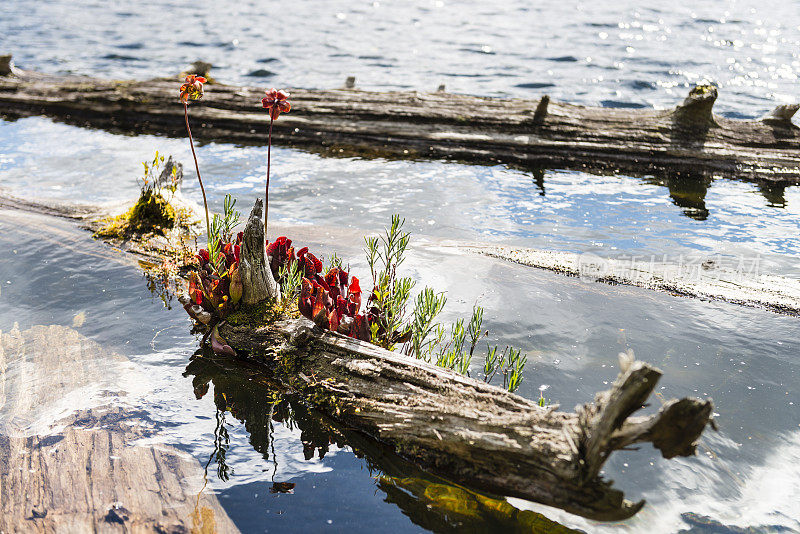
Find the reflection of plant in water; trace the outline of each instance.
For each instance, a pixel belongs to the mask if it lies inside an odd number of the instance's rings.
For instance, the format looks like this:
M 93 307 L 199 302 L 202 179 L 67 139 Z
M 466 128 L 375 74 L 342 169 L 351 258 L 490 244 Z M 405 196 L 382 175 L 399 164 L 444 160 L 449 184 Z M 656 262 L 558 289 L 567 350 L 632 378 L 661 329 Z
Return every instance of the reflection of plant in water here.
M 191 534 L 211 534 L 217 532 L 216 523 L 213 509 L 207 506 L 199 507 L 199 500 L 200 494 L 198 494 L 198 504 L 191 514 L 192 524 Z
M 475 533 L 482 532 L 572 534 L 577 532 L 550 520 L 536 512 L 518 509 L 504 499 L 488 497 L 459 486 L 415 477 L 380 476 L 378 480 L 378 487 L 387 494 L 387 502 L 397 504 L 410 519 L 424 528 L 440 533 Z
M 230 446 L 230 439 L 229 434 L 225 425 L 225 411 L 217 409 L 215 413 L 216 421 L 216 426 L 214 432 L 214 450 L 211 454 L 208 461 L 205 466 L 205 473 L 207 477 L 208 467 L 214 459 L 217 465 L 217 475 L 220 480 L 224 481 L 228 481 L 233 471 L 226 463 L 226 454 Z
M 151 293 L 152 299 L 158 298 L 167 309 L 172 309 L 171 306 L 173 300 L 178 291 L 178 281 L 173 277 L 169 275 L 159 273 L 155 270 L 145 271 L 143 276 L 146 280 L 148 289 Z

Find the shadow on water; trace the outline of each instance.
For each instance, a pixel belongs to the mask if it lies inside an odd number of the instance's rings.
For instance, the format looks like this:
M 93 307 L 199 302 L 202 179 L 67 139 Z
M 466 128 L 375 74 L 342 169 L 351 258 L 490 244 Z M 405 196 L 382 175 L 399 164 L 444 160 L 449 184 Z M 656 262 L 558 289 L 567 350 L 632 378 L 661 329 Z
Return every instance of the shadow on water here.
M 377 489 L 385 495 L 385 502 L 395 504 L 415 525 L 440 533 L 477 533 L 500 532 L 535 533 L 567 533 L 578 532 L 551 521 L 537 512 L 518 509 L 502 498 L 487 496 L 467 489 L 425 472 L 396 454 L 393 450 L 361 433 L 342 427 L 321 413 L 309 408 L 258 368 L 244 361 L 221 358 L 208 351 L 199 350 L 193 355 L 183 375 L 191 378 L 195 396 L 199 399 L 208 394 L 212 385 L 216 420 L 213 450 L 206 465 L 206 471 L 215 462 L 217 476 L 223 481 L 228 480 L 233 466 L 228 464 L 226 454 L 230 446 L 230 437 L 225 427 L 227 413 L 243 424 L 251 445 L 272 468 L 264 470 L 272 476 L 271 493 L 293 493 L 295 485 L 288 481 L 274 480 L 278 469 L 273 439 L 276 424 L 281 424 L 292 430 L 299 430 L 305 459 L 324 458 L 332 446 L 350 448 L 356 457 L 363 459 Z

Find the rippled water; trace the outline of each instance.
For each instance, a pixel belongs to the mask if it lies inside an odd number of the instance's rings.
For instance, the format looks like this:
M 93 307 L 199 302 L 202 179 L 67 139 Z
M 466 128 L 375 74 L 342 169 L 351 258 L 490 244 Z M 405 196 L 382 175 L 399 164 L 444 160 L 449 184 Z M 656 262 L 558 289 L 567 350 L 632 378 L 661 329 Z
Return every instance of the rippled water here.
M 508 531 L 521 522 L 520 510 L 532 510 L 566 526 L 592 532 L 734 532 L 729 526 L 751 527 L 761 532 L 799 531 L 800 429 L 797 319 L 730 305 L 682 298 L 635 288 L 592 284 L 483 257 L 464 256 L 440 245 L 446 240 L 493 242 L 615 256 L 745 260 L 766 272 L 800 277 L 800 247 L 796 238 L 800 201 L 797 187 L 773 188 L 729 180 L 700 181 L 671 176 L 600 176 L 556 170 L 529 171 L 451 163 L 324 158 L 314 153 L 275 148 L 270 211 L 274 228 L 326 255 L 336 249 L 357 272 L 365 270 L 360 236 L 383 228 L 392 213 L 402 213 L 416 245 L 406 265 L 411 275 L 448 293 L 447 321 L 466 314 L 479 299 L 494 340 L 523 348 L 530 361 L 519 393 L 533 399 L 544 385 L 546 396 L 568 409 L 606 387 L 616 374 L 616 353 L 627 348 L 663 369 L 662 397 L 713 396 L 722 430 L 705 434 L 697 458 L 664 461 L 649 448 L 612 456 L 605 473 L 633 499 L 646 498 L 649 504 L 635 518 L 618 525 L 597 525 L 556 510 L 512 499 L 514 518 L 460 517 L 451 506 L 474 498 L 445 485 L 435 487 L 450 499 L 430 500 L 432 484 L 442 484 L 337 428 L 282 397 L 273 406 L 274 385 L 254 382 L 249 371 L 193 356 L 198 344 L 182 311 L 168 310 L 149 290 L 136 265 L 64 221 L 0 210 L 0 330 L 50 323 L 68 325 L 127 359 L 111 375 L 125 393 L 123 406 L 143 410 L 155 428 L 155 441 L 186 451 L 209 469 L 209 487 L 241 530 L 391 532 Z M 143 2 L 114 7 L 105 2 L 15 1 L 4 3 L 0 26 L 0 53 L 11 51 L 23 67 L 123 78 L 171 74 L 197 58 L 213 62 L 219 79 L 243 83 L 333 88 L 353 73 L 363 87 L 430 90 L 445 82 L 449 90 L 480 94 L 530 96 L 546 93 L 568 101 L 608 105 L 669 106 L 683 97 L 686 84 L 708 77 L 723 87 L 718 109 L 732 116 L 755 116 L 796 93 L 800 23 L 794 4 L 774 1 L 712 2 L 685 7 L 660 3 L 620 2 L 610 5 L 570 2 L 489 4 L 476 2 L 312 2 L 268 6 L 258 2 Z M 186 140 L 148 136 L 126 137 L 31 118 L 0 123 L 0 187 L 17 196 L 111 204 L 134 198 L 141 163 L 156 149 L 190 162 Z M 218 210 L 226 193 L 235 194 L 244 210 L 263 189 L 265 148 L 210 143 L 198 147 L 212 206 Z M 59 413 L 85 407 L 64 404 L 42 408 L 28 430 L 47 428 Z M 200 193 L 189 172 L 183 192 L 198 202 Z M 295 483 L 294 494 L 274 493 L 274 482 Z M 0 406 L 0 434 L 8 414 Z
M 271 216 L 286 223 L 313 224 L 355 228 L 371 233 L 385 225 L 394 212 L 407 218 L 407 228 L 416 234 L 446 238 L 499 242 L 531 247 L 592 253 L 609 256 L 673 261 L 717 259 L 770 273 L 800 276 L 800 243 L 791 237 L 797 233 L 800 210 L 800 189 L 795 186 L 766 189 L 755 184 L 722 179 L 702 183 L 671 177 L 598 176 L 574 171 L 519 171 L 500 166 L 475 166 L 450 163 L 326 158 L 303 152 L 278 148 L 273 151 L 274 174 L 271 179 Z M 191 156 L 186 141 L 149 136 L 127 137 L 80 129 L 39 118 L 2 123 L 0 140 L 7 148 L 0 156 L 0 184 L 14 194 L 96 203 L 129 200 L 136 196 L 141 162 L 157 149 L 190 164 Z M 211 204 L 219 210 L 225 193 L 235 195 L 245 210 L 262 191 L 266 169 L 265 148 L 212 143 L 197 148 Z M 187 170 L 184 192 L 198 203 L 202 201 L 198 185 Z M 82 192 L 79 200 L 75 195 L 75 186 Z
M 752 184 L 716 181 L 706 194 L 706 220 L 689 217 L 670 197 L 670 188 L 642 179 L 553 171 L 538 175 L 496 167 L 478 167 L 436 162 L 394 162 L 323 158 L 313 154 L 277 149 L 272 201 L 273 227 L 324 254 L 337 250 L 356 272 L 367 270 L 360 250 L 362 234 L 380 229 L 393 211 L 405 214 L 417 245 L 406 264 L 411 275 L 449 293 L 447 320 L 468 314 L 473 302 L 481 301 L 494 340 L 523 348 L 530 360 L 519 394 L 535 398 L 544 384 L 548 397 L 568 408 L 588 400 L 615 377 L 616 352 L 627 347 L 664 370 L 662 396 L 709 395 L 714 398 L 723 430 L 706 435 L 698 458 L 663 461 L 649 449 L 613 456 L 606 471 L 632 498 L 645 497 L 650 504 L 624 527 L 669 532 L 701 522 L 689 514 L 707 515 L 723 523 L 744 526 L 780 525 L 800 530 L 794 507 L 800 474 L 784 468 L 800 459 L 800 422 L 795 404 L 800 381 L 796 359 L 800 330 L 796 319 L 730 305 L 674 297 L 641 289 L 592 284 L 486 258 L 466 257 L 439 246 L 441 238 L 504 242 L 571 250 L 608 250 L 610 254 L 700 252 L 761 253 L 780 272 L 795 272 L 796 241 L 786 237 L 797 219 L 795 189 L 787 190 L 785 207 L 775 207 Z M 419 496 L 401 506 L 387 481 L 408 479 L 371 479 L 368 468 L 381 470 L 379 463 L 333 446 L 323 459 L 305 460 L 301 427 L 275 422 L 274 441 L 250 422 L 270 407 L 257 401 L 268 393 L 248 390 L 247 376 L 188 363 L 197 344 L 181 311 L 165 311 L 159 299 L 151 296 L 136 267 L 63 221 L 5 217 L 2 228 L 3 250 L 14 250 L 13 260 L 1 264 L 0 328 L 70 322 L 80 312 L 87 319 L 79 331 L 130 358 L 148 378 L 127 402 L 146 410 L 160 426 L 160 441 L 185 449 L 205 465 L 213 451 L 222 391 L 249 391 L 225 417 L 230 443 L 224 464 L 232 471 L 228 480 L 219 479 L 217 462 L 210 462 L 211 486 L 232 518 L 246 531 L 279 526 L 286 531 L 305 531 L 330 519 L 338 530 L 370 532 L 380 528 L 414 531 L 437 513 L 420 511 Z M 89 202 L 114 202 L 135 196 L 138 162 L 156 147 L 186 157 L 183 141 L 150 137 L 123 137 L 30 118 L 0 125 L 4 150 L 0 180 L 13 193 Z M 264 149 L 211 144 L 200 149 L 213 206 L 218 207 L 225 193 L 234 192 L 244 207 L 260 192 Z M 517 508 L 534 510 L 562 524 L 595 532 L 606 528 L 557 511 L 512 499 Z M 204 375 L 213 392 L 194 402 L 192 379 Z M 273 480 L 298 484 L 293 495 L 270 493 Z M 57 148 L 64 137 L 72 139 L 78 152 Z M 186 193 L 198 200 L 195 185 L 187 179 Z M 472 519 L 470 524 L 502 527 Z M 42 155 L 41 145 L 55 148 Z
M 605 105 L 670 106 L 685 96 L 687 86 L 707 78 L 723 87 L 718 109 L 734 116 L 757 116 L 776 104 L 796 100 L 797 75 L 800 70 L 800 25 L 795 4 L 780 0 L 715 1 L 686 4 L 627 0 L 619 2 L 546 1 L 534 3 L 516 0 L 499 4 L 474 0 L 344 1 L 269 3 L 254 1 L 167 0 L 111 5 L 102 1 L 81 2 L 13 0 L 4 4 L 0 27 L 0 50 L 14 53 L 23 67 L 122 78 L 171 74 L 199 58 L 213 63 L 218 78 L 239 83 L 323 88 L 338 87 L 352 74 L 364 88 L 399 88 L 432 91 L 442 82 L 454 92 L 496 95 L 537 96 L 545 93 L 567 101 Z

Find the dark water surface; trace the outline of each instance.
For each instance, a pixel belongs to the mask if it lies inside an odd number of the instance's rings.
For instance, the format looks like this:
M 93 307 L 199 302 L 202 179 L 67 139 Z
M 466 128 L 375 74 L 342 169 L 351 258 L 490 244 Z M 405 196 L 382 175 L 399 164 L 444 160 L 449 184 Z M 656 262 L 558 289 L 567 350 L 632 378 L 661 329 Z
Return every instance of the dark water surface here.
M 337 250 L 358 274 L 365 272 L 360 236 L 380 230 L 395 212 L 403 215 L 416 245 L 405 266 L 411 276 L 449 294 L 445 321 L 465 315 L 480 301 L 494 340 L 521 348 L 530 359 L 519 393 L 532 399 L 543 393 L 566 410 L 608 386 L 616 373 L 616 353 L 627 348 L 663 369 L 662 397 L 713 396 L 722 431 L 704 435 L 697 458 L 664 461 L 649 448 L 614 455 L 605 472 L 632 499 L 645 498 L 649 503 L 636 517 L 620 524 L 598 525 L 559 511 L 512 499 L 499 517 L 482 510 L 475 495 L 442 483 L 301 407 L 249 371 L 195 355 L 197 342 L 182 311 L 168 309 L 149 290 L 136 265 L 67 222 L 0 210 L 0 329 L 64 323 L 130 360 L 122 379 L 129 406 L 144 410 L 157 427 L 156 441 L 187 451 L 209 469 L 209 488 L 244 532 L 467 532 L 548 531 L 550 520 L 589 532 L 741 532 L 800 532 L 800 398 L 800 325 L 796 319 L 758 310 L 681 298 L 634 288 L 592 284 L 482 257 L 464 256 L 440 244 L 447 239 L 500 243 L 613 256 L 700 261 L 717 258 L 772 274 L 800 277 L 799 189 L 673 176 L 601 176 L 555 170 L 536 171 L 448 163 L 325 158 L 304 151 L 274 149 L 270 213 L 275 226 L 325 255 Z M 11 51 L 22 67 L 123 78 L 173 74 L 195 58 L 210 60 L 223 81 L 333 88 L 353 73 L 364 87 L 430 90 L 445 82 L 450 90 L 477 94 L 535 96 L 546 93 L 568 101 L 608 105 L 669 106 L 684 96 L 687 84 L 707 78 L 722 85 L 718 109 L 732 116 L 754 116 L 796 96 L 800 18 L 792 2 L 710 2 L 688 6 L 649 2 L 586 3 L 374 2 L 168 2 L 110 3 L 14 0 L 1 4 L 0 53 Z M 126 137 L 31 118 L 0 123 L 0 187 L 14 195 L 95 204 L 128 201 L 136 195 L 141 163 L 157 149 L 190 163 L 186 141 L 150 136 Z M 225 193 L 234 194 L 244 210 L 263 189 L 266 149 L 210 143 L 198 148 L 213 209 L 220 209 Z M 60 417 L 98 400 L 90 396 L 38 411 L 22 430 L 44 432 Z M 193 174 L 187 171 L 184 194 L 200 201 Z M 0 433 L 11 429 L 0 405 Z

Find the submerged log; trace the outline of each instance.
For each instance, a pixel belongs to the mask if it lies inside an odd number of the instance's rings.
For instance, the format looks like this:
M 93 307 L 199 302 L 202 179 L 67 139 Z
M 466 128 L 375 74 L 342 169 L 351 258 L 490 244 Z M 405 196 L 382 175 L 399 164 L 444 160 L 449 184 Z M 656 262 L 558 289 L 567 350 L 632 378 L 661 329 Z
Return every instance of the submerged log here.
M 9 76 L 13 74 L 16 70 L 13 63 L 11 53 L 6 55 L 0 55 L 0 76 Z
M 541 166 L 648 174 L 659 170 L 680 171 L 770 181 L 797 182 L 800 178 L 800 129 L 790 121 L 798 106 L 781 106 L 763 120 L 733 120 L 712 114 L 718 90 L 707 85 L 694 88 L 684 102 L 673 110 L 618 109 L 579 106 L 551 101 L 546 95 L 540 100 L 486 98 L 439 92 L 371 92 L 348 88 L 333 90 L 292 90 L 292 112 L 274 123 L 274 142 L 333 154 L 399 157 L 449 158 L 487 164 L 506 163 L 526 166 Z M 184 135 L 183 110 L 177 103 L 177 86 L 174 78 L 143 81 L 111 81 L 82 77 L 46 75 L 15 69 L 12 76 L 0 76 L 0 112 L 8 116 L 43 114 L 71 123 L 127 132 Z M 262 89 L 209 83 L 206 98 L 191 105 L 198 139 L 262 144 L 268 116 L 259 105 Z
M 496 387 L 413 358 L 329 331 L 324 331 L 305 318 L 263 324 L 256 309 L 234 315 L 220 325 L 220 333 L 233 348 L 246 353 L 288 387 L 301 393 L 315 408 L 337 420 L 394 447 L 399 454 L 440 475 L 467 486 L 497 494 L 525 498 L 597 520 L 620 520 L 635 514 L 645 503 L 632 503 L 599 476 L 601 468 L 611 453 L 639 442 L 651 442 L 665 458 L 694 455 L 697 440 L 711 419 L 712 401 L 687 398 L 667 401 L 658 413 L 647 417 L 631 417 L 648 399 L 662 373 L 650 365 L 621 358 L 621 372 L 610 390 L 597 395 L 593 404 L 579 406 L 574 414 L 555 411 Z M 245 230 L 245 242 L 257 235 L 261 226 L 258 200 Z
M 561 274 L 578 277 L 587 282 L 600 282 L 615 285 L 622 284 L 667 292 L 675 295 L 714 300 L 749 307 L 766 309 L 783 315 L 800 316 L 800 280 L 760 272 L 758 257 L 739 261 L 739 265 L 718 263 L 714 258 L 702 259 L 687 258 L 684 263 L 633 260 L 633 258 L 625 259 L 605 258 L 588 253 L 582 254 L 561 251 L 543 250 L 492 244 L 455 245 L 462 251 L 479 254 Z
M 22 332 L 15 326 L 10 332 L 0 332 L 0 532 L 90 532 L 113 533 L 140 532 L 239 532 L 212 492 L 203 492 L 203 469 L 193 457 L 170 446 L 148 443 L 150 421 L 139 410 L 124 406 L 126 393 L 118 389 L 126 382 L 142 380 L 140 376 L 131 376 L 130 361 L 114 354 L 70 328 L 58 325 L 36 326 Z

